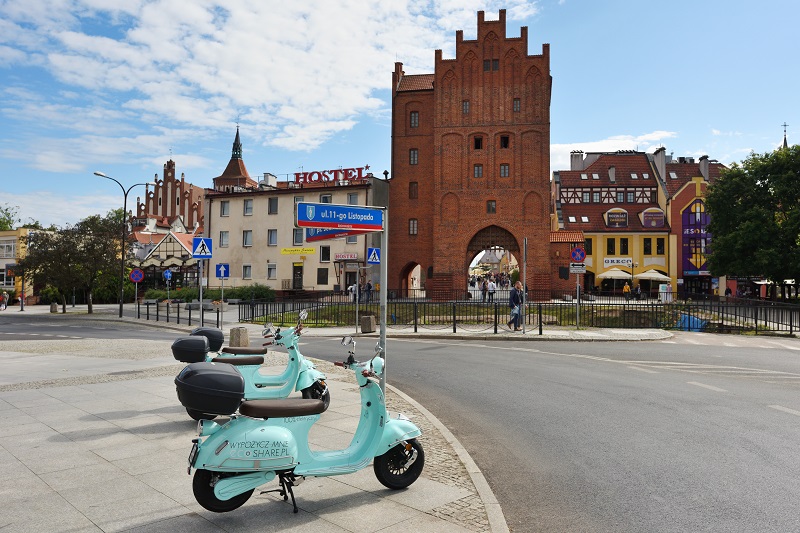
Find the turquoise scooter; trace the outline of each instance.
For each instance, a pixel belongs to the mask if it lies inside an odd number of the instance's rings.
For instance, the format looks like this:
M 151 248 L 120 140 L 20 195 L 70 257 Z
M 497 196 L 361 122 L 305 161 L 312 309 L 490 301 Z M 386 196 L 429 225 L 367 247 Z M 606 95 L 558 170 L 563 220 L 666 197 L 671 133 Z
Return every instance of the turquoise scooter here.
M 231 418 L 224 426 L 204 419 L 198 423 L 198 438 L 194 439 L 189 458 L 188 474 L 194 467 L 193 492 L 198 503 L 207 510 L 220 513 L 234 510 L 244 504 L 258 487 L 277 478 L 280 488 L 263 492 L 278 492 L 286 501 L 291 496 L 294 513 L 299 512 L 293 490 L 306 477 L 321 477 L 352 473 L 364 468 L 372 462 L 375 475 L 382 484 L 391 489 L 404 489 L 416 481 L 424 468 L 424 450 L 416 438 L 421 435 L 420 429 L 401 413 L 395 418 L 389 417 L 378 380 L 383 371 L 382 348 L 377 345 L 375 356 L 364 362 L 356 361 L 354 355 L 355 343 L 351 337 L 343 337 L 342 344 L 351 347 L 346 361 L 336 364 L 354 372 L 361 396 L 361 414 L 357 429 L 349 446 L 342 450 L 312 452 L 309 447 L 309 431 L 326 407 L 323 401 L 318 399 L 250 400 L 237 404 L 236 400 L 220 399 L 220 393 L 233 394 L 239 385 L 231 367 L 214 363 L 197 363 L 187 366 L 175 380 L 177 388 L 187 391 L 181 398 L 187 408 L 195 408 L 198 404 L 218 406 L 217 414 L 230 414 Z M 238 406 L 238 415 L 233 413 Z
M 211 352 L 208 332 L 200 332 L 188 337 L 182 337 L 173 342 L 172 349 L 173 355 L 177 360 L 188 363 L 205 362 L 224 363 L 235 366 L 244 381 L 244 400 L 255 400 L 281 399 L 289 396 L 292 392 L 299 391 L 304 399 L 321 399 L 326 410 L 330 402 L 330 393 L 325 382 L 326 376 L 316 369 L 315 365 L 304 358 L 297 345 L 303 329 L 302 321 L 307 317 L 307 310 L 301 310 L 296 326 L 283 330 L 278 329 L 273 332 L 272 325 L 268 324 L 262 332 L 262 337 L 273 339 L 263 347 L 246 348 L 232 347 L 222 348 L 220 352 Z M 263 354 L 267 354 L 267 346 L 272 343 L 286 347 L 289 362 L 283 372 L 277 375 L 264 375 L 260 370 L 264 360 Z M 219 414 L 208 408 L 198 409 L 187 407 L 187 413 L 195 420 L 211 420 Z

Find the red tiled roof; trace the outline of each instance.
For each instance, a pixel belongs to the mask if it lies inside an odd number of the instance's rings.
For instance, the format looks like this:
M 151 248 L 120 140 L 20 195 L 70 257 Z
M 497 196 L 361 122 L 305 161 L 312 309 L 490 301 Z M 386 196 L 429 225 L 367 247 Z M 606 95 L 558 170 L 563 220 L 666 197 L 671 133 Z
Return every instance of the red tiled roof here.
M 702 176 L 699 163 L 682 163 L 674 161 L 666 164 L 666 176 L 663 177 L 669 194 L 671 198 L 676 192 L 693 178 Z M 709 183 L 713 183 L 719 176 L 722 168 L 726 167 L 720 163 L 709 163 Z M 673 172 L 677 178 L 671 177 Z
M 571 231 L 562 230 L 558 231 L 550 232 L 550 243 L 579 243 L 584 242 L 585 239 L 582 231 Z
M 400 80 L 397 91 L 400 92 L 405 91 L 428 90 L 432 90 L 435 76 L 434 74 L 425 74 L 421 75 L 404 75 Z

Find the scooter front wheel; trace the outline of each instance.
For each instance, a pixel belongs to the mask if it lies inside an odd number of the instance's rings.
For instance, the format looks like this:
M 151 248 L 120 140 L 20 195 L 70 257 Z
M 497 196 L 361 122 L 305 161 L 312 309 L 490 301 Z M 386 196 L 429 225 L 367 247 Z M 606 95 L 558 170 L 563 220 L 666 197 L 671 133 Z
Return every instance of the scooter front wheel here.
M 310 386 L 301 390 L 302 398 L 307 399 L 322 399 L 324 406 L 324 410 L 328 409 L 330 402 L 330 393 L 329 389 L 318 381 L 316 381 Z
M 236 475 L 209 471 L 204 469 L 197 469 L 193 478 L 193 492 L 197 502 L 204 508 L 210 511 L 219 513 L 232 511 L 244 504 L 250 497 L 253 493 L 255 489 L 251 489 L 228 500 L 220 500 L 214 493 L 214 487 L 221 478 Z
M 197 421 L 202 420 L 212 420 L 217 417 L 217 415 L 207 414 L 201 411 L 196 410 L 188 408 L 186 408 L 187 414 L 193 419 Z
M 375 457 L 373 465 L 374 472 L 380 483 L 389 488 L 395 490 L 408 487 L 417 480 L 424 467 L 424 451 L 421 444 L 415 439 L 407 440 L 408 447 L 404 444 L 399 444 L 380 456 Z

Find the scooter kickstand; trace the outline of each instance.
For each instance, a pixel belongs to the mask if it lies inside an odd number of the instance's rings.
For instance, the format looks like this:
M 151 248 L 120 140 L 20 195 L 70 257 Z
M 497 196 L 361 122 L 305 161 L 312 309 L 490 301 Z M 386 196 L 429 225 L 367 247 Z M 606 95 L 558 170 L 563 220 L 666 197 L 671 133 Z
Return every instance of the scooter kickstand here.
M 279 472 L 278 475 L 279 481 L 281 488 L 264 491 L 261 491 L 260 494 L 275 492 L 279 493 L 279 495 L 283 497 L 284 501 L 287 501 L 289 496 L 291 496 L 293 507 L 293 513 L 299 513 L 292 487 L 295 485 L 293 484 L 294 476 L 289 472 Z

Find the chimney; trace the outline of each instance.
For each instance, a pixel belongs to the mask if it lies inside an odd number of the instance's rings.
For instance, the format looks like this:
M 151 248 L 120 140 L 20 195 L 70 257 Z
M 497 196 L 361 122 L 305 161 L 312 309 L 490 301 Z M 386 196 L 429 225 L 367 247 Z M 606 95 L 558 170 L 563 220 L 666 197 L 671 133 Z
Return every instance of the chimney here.
M 666 176 L 666 151 L 665 147 L 660 147 L 655 151 L 654 156 L 655 169 L 658 175 L 658 179 L 664 180 Z
M 577 171 L 584 170 L 583 151 L 572 151 L 570 155 L 570 170 Z
M 699 160 L 699 166 L 700 172 L 704 180 L 709 181 L 709 160 L 707 155 L 702 155 Z

